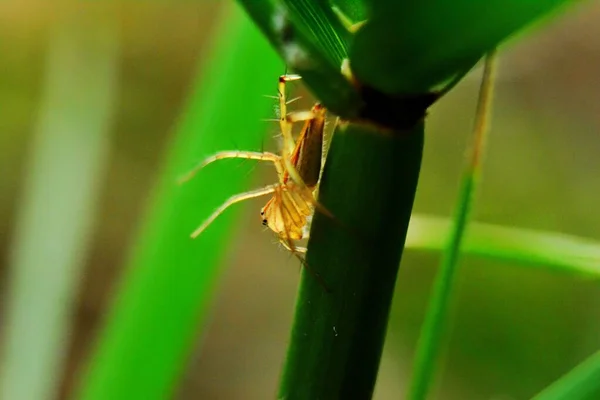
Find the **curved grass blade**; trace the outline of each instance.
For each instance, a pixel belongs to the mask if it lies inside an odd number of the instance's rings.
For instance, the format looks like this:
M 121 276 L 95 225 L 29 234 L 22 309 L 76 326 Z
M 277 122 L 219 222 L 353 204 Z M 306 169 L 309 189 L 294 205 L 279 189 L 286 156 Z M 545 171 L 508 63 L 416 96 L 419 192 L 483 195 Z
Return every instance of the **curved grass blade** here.
M 484 257 L 544 270 L 550 270 L 589 279 L 600 279 L 600 244 L 591 240 L 554 232 L 534 230 L 514 227 L 508 227 L 476 222 L 471 222 L 465 235 L 460 254 Z M 447 238 L 452 227 L 451 219 L 412 214 L 406 244 L 407 248 L 415 250 L 442 251 L 445 247 Z

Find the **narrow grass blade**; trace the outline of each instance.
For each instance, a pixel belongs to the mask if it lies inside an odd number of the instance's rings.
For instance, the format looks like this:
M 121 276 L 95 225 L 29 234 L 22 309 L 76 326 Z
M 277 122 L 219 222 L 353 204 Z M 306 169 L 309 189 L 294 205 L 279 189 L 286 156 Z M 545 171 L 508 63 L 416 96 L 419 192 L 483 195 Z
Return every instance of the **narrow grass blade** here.
M 554 271 L 590 279 L 600 279 L 600 243 L 592 240 L 554 232 L 534 230 L 515 227 L 501 226 L 476 222 L 470 223 L 461 248 L 461 254 L 484 257 L 500 261 L 520 264 L 527 267 Z M 445 243 L 452 227 L 451 219 L 424 215 L 412 215 L 406 243 L 407 248 L 417 250 L 442 251 L 446 245 Z
M 592 400 L 600 398 L 600 351 L 594 354 L 556 381 L 532 398 L 532 400 Z
M 417 346 L 413 375 L 409 392 L 408 398 L 412 400 L 421 400 L 426 399 L 435 376 L 436 363 L 438 359 L 458 264 L 458 258 L 473 204 L 480 173 L 486 133 L 491 106 L 494 72 L 495 52 L 486 57 L 479 99 L 474 127 L 474 143 L 464 173 L 462 186 L 459 196 L 454 225 L 450 235 L 449 241 L 444 253 L 442 263 L 434 284 L 434 289 L 426 315 Z
M 103 180 L 109 146 L 108 136 L 115 98 L 118 45 L 115 22 L 110 19 L 69 14 L 55 23 L 50 34 L 45 81 L 36 131 L 29 156 L 27 172 L 9 260 L 8 301 L 6 310 L 0 393 L 1 399 L 55 399 L 69 339 L 73 304 L 92 229 L 99 188 Z
M 292 399 L 366 399 L 371 397 L 376 379 L 394 288 L 411 212 L 419 174 L 422 152 L 424 128 L 422 123 L 407 131 L 383 133 L 375 127 L 350 123 L 336 128 L 323 174 L 320 188 L 319 201 L 333 214 L 334 218 L 317 213 L 313 222 L 306 260 L 311 269 L 320 275 L 323 283 L 305 270 L 303 274 L 289 347 L 280 384 L 279 398 Z
M 215 33 L 212 53 L 201 58 L 208 60 L 205 70 L 193 89 L 167 158 L 130 262 L 96 349 L 92 355 L 77 398 L 87 400 L 126 399 L 152 400 L 170 398 L 179 377 L 185 368 L 189 353 L 201 334 L 216 281 L 219 263 L 224 258 L 227 242 L 233 229 L 235 208 L 227 211 L 196 240 L 190 240 L 190 234 L 222 202 L 230 196 L 247 188 L 245 175 L 234 161 L 212 166 L 181 187 L 175 181 L 205 156 L 216 151 L 236 147 L 253 150 L 259 150 L 268 124 L 260 120 L 272 114 L 272 101 L 261 95 L 275 93 L 278 75 L 284 71 L 283 66 L 251 22 L 236 8 L 227 7 Z

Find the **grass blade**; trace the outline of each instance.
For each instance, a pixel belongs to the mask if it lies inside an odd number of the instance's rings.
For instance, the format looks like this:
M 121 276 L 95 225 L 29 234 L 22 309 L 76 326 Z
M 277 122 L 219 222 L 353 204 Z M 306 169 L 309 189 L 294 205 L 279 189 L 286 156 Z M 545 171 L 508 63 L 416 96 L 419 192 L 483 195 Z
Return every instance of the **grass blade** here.
M 325 0 L 316 1 L 314 0 L 283 0 L 292 14 L 298 15 L 302 19 L 303 25 L 309 29 L 314 42 L 321 49 L 321 53 L 331 56 L 333 65 L 340 67 L 343 60 L 348 57 L 348 45 L 351 39 L 350 33 L 342 24 L 333 11 L 329 1 Z
M 33 143 L 10 256 L 9 291 L 0 386 L 0 399 L 55 399 L 68 343 L 74 301 L 94 221 L 94 212 L 107 161 L 110 126 L 117 83 L 118 41 L 115 22 L 110 19 L 68 14 L 54 24 L 50 37 L 45 82 L 38 124 Z
M 544 270 L 550 270 L 592 279 L 600 279 L 600 244 L 591 240 L 553 232 L 501 226 L 476 222 L 471 222 L 465 235 L 460 254 L 484 257 Z M 450 219 L 430 216 L 412 214 L 406 243 L 406 247 L 415 250 L 442 251 L 453 224 Z
M 412 400 L 421 400 L 427 398 L 435 373 L 436 363 L 440 349 L 458 263 L 458 259 L 463 239 L 474 201 L 475 192 L 481 171 L 481 165 L 492 97 L 495 52 L 486 57 L 474 129 L 474 138 L 473 147 L 464 174 L 462 187 L 459 196 L 455 220 L 439 271 L 434 284 L 434 289 L 426 315 L 417 346 L 415 363 L 408 398 Z
M 295 7 L 289 8 L 281 4 L 274 5 L 271 0 L 238 0 L 285 61 L 287 66 L 294 72 L 301 75 L 307 87 L 329 110 L 337 115 L 347 118 L 357 117 L 360 113 L 363 102 L 359 95 L 357 90 L 340 72 L 341 65 L 335 61 L 345 54 L 344 40 L 338 41 L 338 35 L 331 24 L 341 24 L 331 9 L 325 14 L 316 14 L 319 9 L 323 10 L 323 1 L 315 2 L 316 9 L 307 1 L 286 3 L 294 3 Z M 315 32 L 327 32 L 327 39 L 315 38 Z
M 369 21 L 357 32 L 351 48 L 350 57 L 353 72 L 360 81 L 388 94 L 422 93 L 437 87 L 461 72 L 471 69 L 484 54 L 499 46 L 504 41 L 539 19 L 554 13 L 561 8 L 581 2 L 570 0 L 539 0 L 533 1 L 511 0 L 489 0 L 484 2 L 476 0 L 434 0 L 423 2 L 372 0 Z
M 532 400 L 592 400 L 600 397 L 600 351 L 594 354 L 556 381 L 532 398 Z

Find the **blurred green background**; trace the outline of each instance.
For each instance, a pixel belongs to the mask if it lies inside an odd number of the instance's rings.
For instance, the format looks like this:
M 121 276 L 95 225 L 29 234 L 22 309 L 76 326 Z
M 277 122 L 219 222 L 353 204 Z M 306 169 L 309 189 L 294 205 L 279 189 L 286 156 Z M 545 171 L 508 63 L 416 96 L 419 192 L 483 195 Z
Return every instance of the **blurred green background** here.
M 27 177 L 26 165 L 42 96 L 49 39 L 64 13 L 83 8 L 90 22 L 80 28 L 99 29 L 118 43 L 106 171 L 96 200 L 93 232 L 71 317 L 73 322 L 61 387 L 61 398 L 66 398 L 100 325 L 145 208 L 174 127 L 211 40 L 220 2 L 106 2 L 63 2 L 56 5 L 33 2 L 0 2 L 0 285 L 2 305 L 8 293 L 7 268 L 16 219 Z M 501 50 L 493 123 L 475 220 L 503 225 L 549 230 L 600 240 L 600 52 L 600 2 L 588 2 L 572 10 L 547 27 Z M 600 282 L 477 258 L 464 258 L 443 374 L 433 399 L 527 399 L 600 347 Z M 277 246 L 259 224 L 258 213 L 263 200 L 243 204 L 205 334 L 200 338 L 178 391 L 178 399 L 263 399 L 273 397 L 290 329 L 299 268 L 298 262 Z M 422 174 L 414 211 L 439 216 L 452 215 L 466 143 L 470 133 L 480 75 L 477 69 L 430 112 Z M 438 259 L 438 254 L 408 251 L 404 257 L 375 399 L 399 399 L 406 389 L 415 343 Z M 239 172 L 258 187 L 273 180 L 271 169 L 240 162 Z M 265 138 L 251 149 L 276 148 L 270 139 L 277 130 L 265 121 Z M 250 102 L 260 101 L 272 91 L 246 100 Z M 3 317 L 0 338 L 6 329 Z M 308 98 L 299 107 L 311 104 Z

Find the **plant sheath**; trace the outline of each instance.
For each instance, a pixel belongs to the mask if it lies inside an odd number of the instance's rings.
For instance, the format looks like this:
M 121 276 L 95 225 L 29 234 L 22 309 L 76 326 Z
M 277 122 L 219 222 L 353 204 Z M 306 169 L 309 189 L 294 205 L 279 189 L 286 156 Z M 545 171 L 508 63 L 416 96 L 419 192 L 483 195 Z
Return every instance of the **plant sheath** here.
M 310 273 L 303 273 L 296 309 L 295 319 L 280 387 L 280 399 L 366 399 L 371 398 L 377 374 L 396 279 L 414 199 L 421 163 L 424 127 L 422 120 L 408 130 L 383 133 L 372 125 L 347 123 L 337 124 L 322 178 L 319 200 L 333 214 L 333 218 L 317 213 L 314 218 L 306 261 L 313 271 L 317 271 L 327 286 L 328 292 Z

